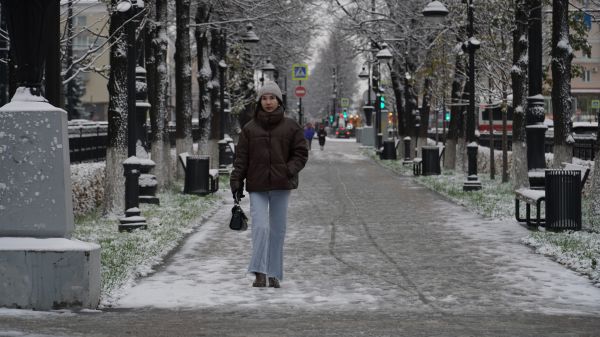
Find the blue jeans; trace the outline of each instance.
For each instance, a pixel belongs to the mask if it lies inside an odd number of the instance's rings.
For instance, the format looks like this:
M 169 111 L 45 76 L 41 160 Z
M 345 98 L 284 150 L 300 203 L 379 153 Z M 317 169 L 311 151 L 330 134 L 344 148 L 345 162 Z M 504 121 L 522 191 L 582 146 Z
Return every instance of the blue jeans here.
M 252 255 L 248 269 L 248 272 L 255 273 L 263 273 L 282 281 L 283 275 L 283 248 L 287 222 L 287 212 L 289 199 L 291 192 L 290 190 L 275 190 L 266 192 L 250 192 L 250 207 L 252 238 Z

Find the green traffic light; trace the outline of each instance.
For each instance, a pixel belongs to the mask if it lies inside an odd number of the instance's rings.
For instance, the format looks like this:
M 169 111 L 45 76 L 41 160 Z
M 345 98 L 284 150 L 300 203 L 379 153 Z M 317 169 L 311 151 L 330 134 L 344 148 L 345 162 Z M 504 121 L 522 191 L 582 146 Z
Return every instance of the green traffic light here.
M 380 109 L 385 109 L 385 96 L 380 96 Z
M 445 115 L 445 119 L 446 121 L 450 121 L 450 112 L 446 112 Z

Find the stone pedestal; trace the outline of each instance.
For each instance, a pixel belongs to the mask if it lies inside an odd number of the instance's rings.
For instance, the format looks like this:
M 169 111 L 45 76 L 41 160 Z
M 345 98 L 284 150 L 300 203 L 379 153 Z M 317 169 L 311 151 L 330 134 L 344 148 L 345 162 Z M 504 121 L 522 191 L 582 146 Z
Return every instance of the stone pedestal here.
M 0 274 L 2 278 L 0 282 L 0 307 L 23 308 L 38 310 L 48 310 L 68 307 L 91 308 L 96 308 L 99 303 L 100 295 L 100 245 L 62 238 L 26 238 L 0 237 Z
M 463 186 L 463 191 L 472 191 L 481 190 L 482 186 L 478 178 L 477 173 L 477 161 L 478 147 L 477 143 L 474 142 L 467 145 L 468 165 L 468 173 L 467 180 L 464 181 Z
M 363 146 L 374 146 L 375 144 L 375 131 L 373 127 L 371 126 L 366 126 L 362 128 L 361 135 L 361 141 Z
M 0 307 L 46 310 L 62 307 L 76 307 L 95 308 L 98 304 L 100 293 L 100 246 L 69 239 L 73 228 L 73 216 L 66 112 L 51 105 L 41 96 L 31 95 L 30 88 L 20 87 L 10 103 L 0 108 Z
M 71 194 L 70 165 L 68 145 L 67 118 L 66 112 L 47 103 L 43 97 L 29 95 L 27 88 L 20 88 L 10 103 L 0 108 L 0 236 L 61 237 L 68 237 L 73 230 L 73 212 Z

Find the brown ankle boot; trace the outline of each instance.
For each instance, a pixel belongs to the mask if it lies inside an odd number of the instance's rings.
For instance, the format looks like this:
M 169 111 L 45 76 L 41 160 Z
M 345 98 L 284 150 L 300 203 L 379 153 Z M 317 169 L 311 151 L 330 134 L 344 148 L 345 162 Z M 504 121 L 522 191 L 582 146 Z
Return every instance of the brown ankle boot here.
M 259 272 L 255 273 L 256 278 L 252 285 L 254 287 L 266 287 L 266 275 L 262 273 L 257 273 Z
M 278 288 L 280 288 L 280 284 L 278 279 L 274 277 L 269 277 L 268 279 L 269 283 L 269 287 Z

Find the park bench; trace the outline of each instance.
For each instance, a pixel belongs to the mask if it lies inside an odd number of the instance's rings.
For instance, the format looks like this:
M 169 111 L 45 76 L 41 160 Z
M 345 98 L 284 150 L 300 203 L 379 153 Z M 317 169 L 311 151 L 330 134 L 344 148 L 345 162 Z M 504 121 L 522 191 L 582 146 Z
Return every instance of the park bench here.
M 433 173 L 429 172 L 423 172 L 423 158 L 418 158 L 418 157 L 413 159 L 412 164 L 413 162 L 413 173 L 415 176 L 420 175 L 429 175 Z M 440 146 L 442 147 L 434 146 L 438 148 L 438 154 L 437 158 L 438 162 L 440 162 L 443 156 L 445 150 L 445 146 Z M 423 152 L 423 148 L 425 147 L 422 147 L 422 154 Z M 433 174 L 440 174 L 437 172 Z M 426 148 L 430 148 L 432 147 L 428 147 Z
M 544 226 L 550 229 L 581 229 L 581 192 L 589 174 L 590 168 L 582 165 L 567 163 L 562 163 L 562 169 L 554 170 L 545 170 L 544 189 L 519 188 L 515 192 L 515 214 L 516 220 L 520 223 L 526 223 L 527 226 L 532 226 L 533 223 L 537 226 Z M 520 211 L 520 202 L 526 203 L 526 211 L 525 218 L 521 218 Z M 546 208 L 546 215 L 543 219 L 541 216 L 541 204 L 543 201 Z M 532 221 L 531 214 L 531 208 L 533 205 L 536 209 L 535 222 Z
M 189 194 L 193 194 L 204 195 L 218 191 L 219 171 L 216 169 L 209 169 L 210 165 L 210 156 L 188 155 L 190 154 L 185 152 L 178 155 L 179 160 L 185 172 L 184 193 Z

